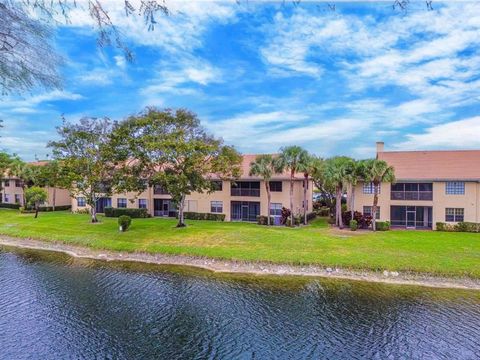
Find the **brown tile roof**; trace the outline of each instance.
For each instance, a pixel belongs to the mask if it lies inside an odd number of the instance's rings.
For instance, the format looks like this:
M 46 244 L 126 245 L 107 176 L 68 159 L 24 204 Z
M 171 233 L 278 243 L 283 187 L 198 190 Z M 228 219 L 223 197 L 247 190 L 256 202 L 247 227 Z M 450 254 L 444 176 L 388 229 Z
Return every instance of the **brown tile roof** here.
M 390 165 L 394 167 L 396 178 L 400 180 L 476 180 L 480 181 L 480 150 L 459 150 L 457 151 L 395 151 L 379 152 L 377 155 L 379 159 L 384 160 Z
M 256 180 L 261 178 L 254 176 L 249 176 L 250 168 L 250 164 L 255 161 L 256 157 L 261 154 L 242 154 L 243 159 L 241 164 L 242 174 L 240 179 L 250 180 L 248 179 Z M 290 179 L 290 174 L 287 170 L 283 173 L 279 174 L 274 174 L 271 179 L 278 180 L 283 180 Z M 303 180 L 303 174 L 297 173 L 295 178 L 299 180 Z M 276 156 L 278 154 L 272 154 L 272 156 Z

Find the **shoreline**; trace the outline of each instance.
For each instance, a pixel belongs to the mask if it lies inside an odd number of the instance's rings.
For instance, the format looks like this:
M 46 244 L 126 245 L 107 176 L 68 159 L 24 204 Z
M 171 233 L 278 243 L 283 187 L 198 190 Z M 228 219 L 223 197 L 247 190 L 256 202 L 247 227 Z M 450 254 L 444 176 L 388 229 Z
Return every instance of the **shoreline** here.
M 48 242 L 40 240 L 10 237 L 1 235 L 0 240 L 0 246 L 8 246 L 17 248 L 46 251 L 61 252 L 75 258 L 80 258 L 92 260 L 134 262 L 161 265 L 171 265 L 200 268 L 215 273 L 224 273 L 272 276 L 286 276 L 317 277 L 344 280 L 362 281 L 398 285 L 420 286 L 434 288 L 443 288 L 473 290 L 480 290 L 480 279 L 444 277 L 418 273 L 404 273 L 386 271 L 378 272 L 367 270 L 354 270 L 326 267 L 318 265 L 300 265 L 278 264 L 263 262 L 254 262 L 195 257 L 184 255 L 153 254 L 136 252 L 132 253 L 103 250 L 97 250 L 85 247 L 70 245 L 58 242 Z

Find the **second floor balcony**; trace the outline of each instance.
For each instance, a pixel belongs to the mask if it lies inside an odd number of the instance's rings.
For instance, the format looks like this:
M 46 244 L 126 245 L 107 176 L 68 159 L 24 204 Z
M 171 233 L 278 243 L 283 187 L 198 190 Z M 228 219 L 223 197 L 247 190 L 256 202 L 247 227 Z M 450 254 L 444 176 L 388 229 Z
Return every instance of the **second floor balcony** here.
M 260 197 L 260 182 L 258 181 L 238 181 L 236 182 L 231 184 L 231 196 L 237 196 L 256 197 Z
M 391 200 L 408 200 L 429 201 L 433 200 L 433 183 L 397 183 L 391 185 Z

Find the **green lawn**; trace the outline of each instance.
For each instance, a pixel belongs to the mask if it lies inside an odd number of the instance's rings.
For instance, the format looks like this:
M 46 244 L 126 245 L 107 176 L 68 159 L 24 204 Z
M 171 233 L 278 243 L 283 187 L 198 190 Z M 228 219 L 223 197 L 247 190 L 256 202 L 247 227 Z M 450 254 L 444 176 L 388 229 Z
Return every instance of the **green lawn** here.
M 316 264 L 354 269 L 413 271 L 437 274 L 442 275 L 480 277 L 480 234 L 464 233 L 450 233 L 419 231 L 355 232 L 346 231 L 342 233 L 329 229 L 324 219 L 317 219 L 311 225 L 300 228 L 268 227 L 245 223 L 229 223 L 202 221 L 187 221 L 188 228 L 175 228 L 175 219 L 133 219 L 131 230 L 125 233 L 118 233 L 117 219 L 101 217 L 99 224 L 90 224 L 88 216 L 61 212 L 40 214 L 37 220 L 30 214 L 21 215 L 15 210 L 0 209 L 0 234 L 25 238 L 33 238 L 48 241 L 57 241 L 100 249 L 172 254 L 179 254 L 241 260 L 299 264 Z

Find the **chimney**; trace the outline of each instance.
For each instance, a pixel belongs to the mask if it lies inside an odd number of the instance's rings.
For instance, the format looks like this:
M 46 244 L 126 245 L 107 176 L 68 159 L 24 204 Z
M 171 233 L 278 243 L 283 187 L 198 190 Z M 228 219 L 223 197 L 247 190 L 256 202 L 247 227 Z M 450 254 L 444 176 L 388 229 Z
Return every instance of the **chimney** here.
M 384 152 L 384 142 L 378 141 L 380 142 L 376 142 L 376 150 L 377 154 L 380 152 Z

